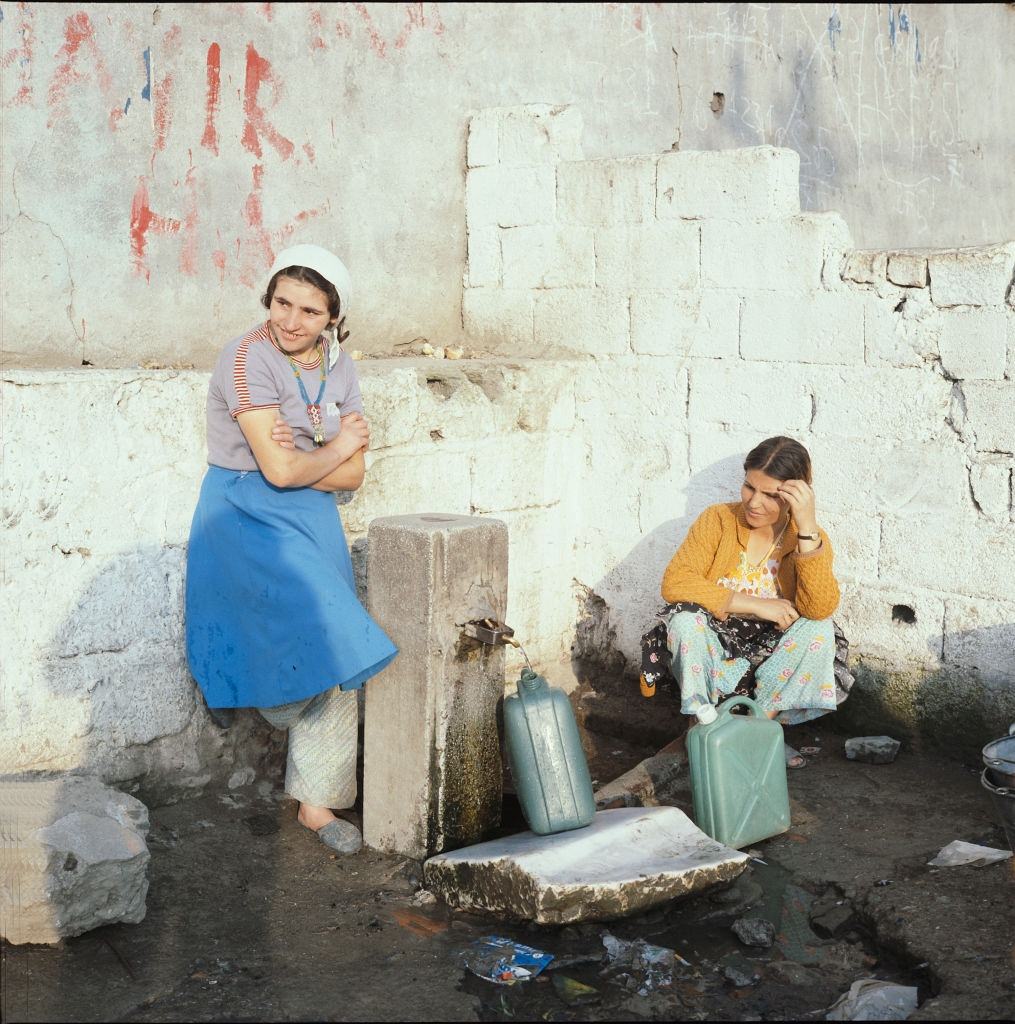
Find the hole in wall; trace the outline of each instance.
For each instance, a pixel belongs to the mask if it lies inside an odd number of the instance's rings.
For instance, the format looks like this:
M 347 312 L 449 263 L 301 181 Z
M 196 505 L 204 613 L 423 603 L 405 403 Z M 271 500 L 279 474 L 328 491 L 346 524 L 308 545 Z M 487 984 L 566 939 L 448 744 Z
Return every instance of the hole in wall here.
M 429 389 L 438 397 L 443 400 L 450 398 L 456 388 L 447 380 L 440 378 L 427 378 L 426 382 Z
M 913 608 L 904 604 L 896 604 L 892 606 L 892 621 L 905 624 L 916 624 L 916 614 Z
M 444 436 L 441 429 L 430 430 L 430 436 L 431 440 L 436 441 L 443 440 Z
M 711 110 L 716 117 L 719 117 L 723 115 L 725 104 L 725 98 L 724 93 L 718 91 L 713 93 L 712 99 L 709 105 Z
M 907 298 L 904 296 L 898 303 L 894 308 L 894 312 L 899 313 L 903 312 L 906 304 Z

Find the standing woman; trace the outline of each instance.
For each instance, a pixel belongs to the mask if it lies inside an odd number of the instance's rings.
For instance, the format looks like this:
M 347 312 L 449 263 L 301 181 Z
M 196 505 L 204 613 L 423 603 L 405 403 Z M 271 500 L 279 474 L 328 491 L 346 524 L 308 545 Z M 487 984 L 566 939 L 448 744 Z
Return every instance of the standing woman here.
M 352 282 L 343 263 L 327 249 L 299 244 L 281 253 L 272 267 L 263 300 L 269 318 L 225 346 L 212 375 L 207 402 L 208 468 L 191 528 L 186 584 L 186 642 L 189 665 L 209 708 L 256 707 L 273 726 L 290 730 L 285 790 L 300 803 L 298 819 L 332 849 L 355 853 L 363 843 L 358 829 L 331 810 L 351 807 L 356 797 L 357 689 L 395 657 L 395 647 L 357 600 L 351 562 L 333 492 L 357 490 L 363 480 L 369 435 L 353 361 L 340 349 Z
M 680 686 L 682 712 L 708 721 L 714 718 L 714 706 L 735 695 L 752 696 L 766 714 L 786 725 L 800 724 L 835 710 L 853 681 L 845 666 L 846 644 L 830 619 L 840 600 L 830 540 L 818 523 L 809 453 L 798 441 L 782 436 L 766 439 L 746 456 L 740 501 L 710 506 L 699 516 L 663 574 L 661 593 L 667 603 L 662 624 L 643 638 L 642 692 L 649 696 L 669 665 Z M 787 766 L 802 767 L 805 761 L 787 746 Z

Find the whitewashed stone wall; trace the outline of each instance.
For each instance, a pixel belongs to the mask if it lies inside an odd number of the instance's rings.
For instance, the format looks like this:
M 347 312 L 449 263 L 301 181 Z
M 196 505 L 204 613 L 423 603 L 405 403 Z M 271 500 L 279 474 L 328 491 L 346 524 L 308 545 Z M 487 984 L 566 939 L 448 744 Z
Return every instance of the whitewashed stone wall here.
M 578 546 L 587 556 L 576 576 L 601 600 L 590 603 L 599 641 L 608 636 L 633 672 L 640 634 L 653 617 L 662 569 L 695 515 L 709 502 L 737 497 L 743 454 L 766 436 L 785 432 L 806 443 L 814 457 L 820 519 L 833 536 L 845 596 L 838 616 L 851 638 L 861 680 L 851 707 L 863 719 L 941 738 L 961 729 L 967 743 L 1015 718 L 1015 535 L 1012 530 L 1014 299 L 1015 243 L 960 250 L 857 252 L 840 216 L 799 213 L 796 153 L 767 147 L 724 152 L 680 152 L 584 161 L 577 158 L 580 126 L 566 107 L 487 110 L 471 121 L 467 197 L 469 258 L 463 307 L 467 332 L 500 352 L 593 357 L 578 382 L 586 461 Z
M 1011 492 L 1015 439 L 1012 282 L 1015 244 L 955 251 L 856 252 L 838 215 L 799 213 L 794 152 L 768 148 L 582 160 L 580 123 L 570 109 L 541 106 L 484 111 L 470 124 L 466 191 L 469 250 L 463 302 L 464 334 L 484 358 L 366 360 L 359 365 L 376 444 L 366 485 L 342 514 L 359 564 L 368 522 L 375 516 L 432 510 L 498 516 L 511 528 L 509 618 L 536 664 L 566 684 L 577 620 L 592 613 L 597 638 L 632 669 L 639 637 L 654 612 L 662 569 L 695 515 L 708 503 L 736 496 L 744 453 L 765 436 L 788 432 L 814 453 L 820 519 L 832 534 L 845 593 L 840 615 L 862 670 L 854 706 L 867 718 L 946 738 L 961 720 L 969 742 L 997 734 L 1015 712 L 1015 558 Z M 89 369 L 77 371 L 6 370 L 3 383 L 3 574 L 0 772 L 84 770 L 168 793 L 194 790 L 254 759 L 241 734 L 215 731 L 200 707 L 182 657 L 182 589 L 186 539 L 204 464 L 204 373 Z

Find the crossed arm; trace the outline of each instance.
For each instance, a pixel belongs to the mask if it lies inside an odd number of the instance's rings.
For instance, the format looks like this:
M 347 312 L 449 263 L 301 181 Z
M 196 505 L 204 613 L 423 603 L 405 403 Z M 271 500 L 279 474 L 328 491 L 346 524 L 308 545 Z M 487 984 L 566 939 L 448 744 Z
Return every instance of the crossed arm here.
M 237 420 L 258 465 L 267 480 L 275 486 L 284 488 L 309 487 L 324 491 L 355 490 L 362 484 L 365 470 L 364 453 L 369 444 L 369 428 L 365 419 L 357 412 L 342 417 L 340 433 L 321 447 L 309 452 L 296 450 L 291 429 L 279 415 L 278 409 L 254 409 L 240 414 Z

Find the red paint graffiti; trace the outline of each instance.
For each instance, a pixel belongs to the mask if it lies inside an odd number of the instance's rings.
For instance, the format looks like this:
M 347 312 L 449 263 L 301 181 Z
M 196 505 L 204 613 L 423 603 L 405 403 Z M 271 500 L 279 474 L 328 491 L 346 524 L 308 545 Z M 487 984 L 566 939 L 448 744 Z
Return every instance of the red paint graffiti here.
M 241 141 L 244 147 L 260 159 L 263 155 L 259 137 L 263 135 L 283 159 L 288 159 L 294 151 L 294 143 L 280 133 L 269 121 L 263 108 L 259 105 L 258 98 L 260 87 L 266 83 L 272 87 L 276 104 L 278 99 L 279 87 L 269 61 L 260 56 L 252 44 L 247 45 L 246 71 L 243 103 L 245 122 Z
M 410 34 L 416 29 L 425 29 L 429 27 L 423 3 L 406 4 L 406 24 L 394 44 L 396 49 L 402 49 L 406 46 Z M 438 4 L 431 4 L 432 11 L 433 31 L 435 35 L 439 36 L 443 35 L 445 28 L 439 12 Z
M 394 48 L 400 50 L 405 48 L 412 33 L 418 29 L 429 29 L 435 36 L 441 36 L 445 31 L 445 26 L 440 15 L 439 4 L 410 3 L 402 5 L 405 13 L 405 24 L 394 41 Z M 379 58 L 387 58 L 388 44 L 379 31 L 366 5 L 362 3 L 355 3 L 351 5 L 361 18 L 367 30 L 371 48 Z M 340 20 L 336 25 L 337 36 L 348 38 L 351 33 L 348 26 Z M 427 6 L 430 10 L 429 17 L 426 11 Z
M 131 250 L 136 274 L 144 276 L 150 282 L 150 270 L 147 265 L 145 253 L 147 236 L 150 231 L 161 234 L 177 234 L 182 226 L 178 219 L 155 214 L 150 207 L 148 188 L 146 179 L 142 175 L 138 180 L 131 207 L 130 228 Z
M 220 102 L 221 76 L 221 47 L 216 41 L 209 46 L 206 59 L 207 76 L 206 97 L 206 117 L 204 131 L 201 141 L 202 146 L 210 150 L 217 156 L 219 152 L 218 145 L 218 136 L 215 124 Z
M 166 149 L 168 135 L 172 122 L 171 96 L 174 84 L 174 76 L 168 72 L 153 87 L 152 92 L 154 133 L 151 166 L 153 172 L 156 154 Z M 167 59 L 175 58 L 179 55 L 182 32 L 180 25 L 174 25 L 164 34 L 161 50 Z
M 264 165 L 256 164 L 252 169 L 252 187 L 244 205 L 244 219 L 251 230 L 247 239 L 236 239 L 237 256 L 240 261 L 239 280 L 250 288 L 262 282 L 265 272 L 271 265 L 277 248 L 291 236 L 299 225 L 330 211 L 330 203 L 327 199 L 317 207 L 300 211 L 289 220 L 274 230 L 266 229 L 263 222 L 264 218 L 261 196 L 264 177 Z
M 88 50 L 88 57 L 83 66 L 93 71 L 104 96 L 108 102 L 112 87 L 112 79 L 96 43 L 94 28 L 86 12 L 79 12 L 67 18 L 64 31 L 65 42 L 55 56 L 60 62 L 52 79 L 48 93 L 48 101 L 52 112 L 47 126 L 52 127 L 56 120 L 68 116 L 67 103 L 67 92 L 70 87 L 84 80 L 84 73 L 77 68 L 82 47 Z M 118 103 L 110 112 L 110 127 L 114 128 L 122 113 Z
M 21 44 L 6 51 L 0 59 L 0 67 L 6 69 L 15 63 L 19 65 L 19 86 L 17 91 L 9 101 L 9 105 L 19 105 L 29 103 L 32 99 L 32 77 L 34 42 L 34 23 L 35 13 L 34 8 L 22 0 L 17 5 L 20 21 L 19 33 L 21 38 Z
M 196 170 L 191 162 L 184 182 L 187 192 L 185 203 L 186 211 L 182 221 L 178 218 L 155 213 L 151 208 L 147 180 L 144 176 L 139 177 L 131 206 L 130 229 L 131 250 L 135 273 L 150 282 L 150 269 L 147 262 L 146 248 L 150 234 L 173 236 L 183 233 L 183 243 L 180 251 L 179 266 L 181 272 L 190 276 L 197 275 L 198 232 L 198 212 Z
M 310 43 L 310 52 L 326 49 L 326 44 L 322 34 L 323 26 L 323 18 L 321 9 L 319 6 L 310 12 L 309 18 L 312 30 L 314 34 Z

